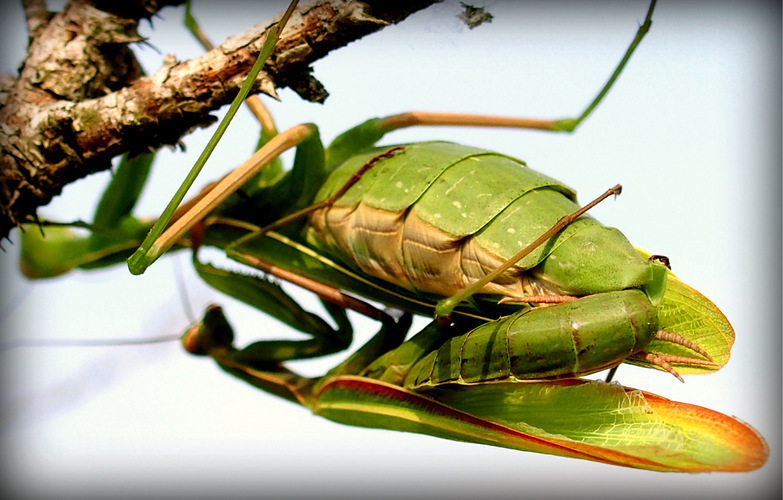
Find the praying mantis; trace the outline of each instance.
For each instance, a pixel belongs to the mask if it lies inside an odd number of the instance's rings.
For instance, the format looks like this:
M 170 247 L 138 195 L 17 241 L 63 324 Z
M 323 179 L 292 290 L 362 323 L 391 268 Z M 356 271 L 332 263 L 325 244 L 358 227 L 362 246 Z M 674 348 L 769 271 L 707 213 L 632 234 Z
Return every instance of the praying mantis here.
M 522 156 L 522 154 L 519 155 Z M 676 267 L 676 266 L 675 265 L 675 267 Z

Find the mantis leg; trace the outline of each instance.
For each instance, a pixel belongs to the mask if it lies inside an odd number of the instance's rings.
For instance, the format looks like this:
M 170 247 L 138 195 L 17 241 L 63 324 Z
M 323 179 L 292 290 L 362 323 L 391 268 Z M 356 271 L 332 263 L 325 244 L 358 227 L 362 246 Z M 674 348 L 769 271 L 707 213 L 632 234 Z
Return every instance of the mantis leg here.
M 340 351 L 348 348 L 352 338 L 352 329 L 345 311 L 350 309 L 387 325 L 398 323 L 390 315 L 334 286 L 282 267 L 278 263 L 291 263 L 293 258 L 289 254 L 281 253 L 280 247 L 265 245 L 262 240 L 260 245 L 246 247 L 246 251 L 233 250 L 231 258 L 260 270 L 267 274 L 299 286 L 318 295 L 337 326 L 333 328 L 316 315 L 304 310 L 297 302 L 285 293 L 278 283 L 255 276 L 228 271 L 198 261 L 196 248 L 193 261 L 195 268 L 204 281 L 214 288 L 274 317 L 295 329 L 310 335 L 311 339 L 300 341 L 262 341 L 253 349 L 252 358 L 257 361 L 281 362 L 289 360 L 316 357 Z M 401 338 L 393 343 L 400 344 L 408 328 L 404 327 Z M 224 236 L 230 241 L 235 234 L 231 233 Z M 226 228 L 218 228 L 217 233 L 224 233 Z M 206 233 L 211 234 L 208 226 Z
M 268 362 L 277 363 L 294 359 L 306 359 L 338 352 L 349 347 L 353 334 L 351 325 L 342 309 L 329 303 L 324 305 L 336 324 L 334 328 L 317 315 L 304 309 L 280 287 L 278 283 L 254 276 L 241 274 L 223 270 L 210 265 L 194 261 L 195 266 L 200 276 L 211 286 L 228 295 L 272 316 L 292 328 L 308 335 L 310 338 L 302 340 L 266 340 L 257 342 L 247 348 L 257 362 Z
M 213 185 L 211 189 L 202 192 L 197 199 L 188 204 L 187 210 L 156 239 L 148 245 L 142 245 L 127 261 L 132 274 L 140 274 L 161 255 L 179 240 L 208 214 L 261 170 L 265 166 L 285 151 L 308 141 L 315 141 L 320 145 L 316 127 L 310 123 L 295 126 L 275 136 L 245 162 Z
M 306 405 L 312 381 L 290 370 L 278 362 L 254 358 L 262 351 L 256 343 L 240 350 L 233 347 L 234 334 L 220 307 L 212 305 L 208 308 L 202 320 L 187 331 L 183 337 L 183 343 L 187 351 L 196 355 L 205 355 L 214 359 L 223 370 L 263 390 L 299 404 Z
M 359 150 L 372 146 L 386 134 L 394 130 L 414 126 L 456 126 L 516 128 L 560 132 L 573 132 L 597 107 L 609 91 L 623 70 L 637 47 L 652 25 L 652 15 L 656 1 L 652 1 L 644 21 L 639 27 L 632 41 L 618 64 L 604 85 L 587 107 L 576 117 L 557 119 L 544 119 L 509 117 L 457 113 L 409 112 L 369 120 L 337 137 L 327 149 L 327 165 L 336 165 Z
M 276 317 L 289 316 L 287 323 L 311 335 L 310 339 L 300 341 L 280 340 L 257 341 L 241 349 L 233 347 L 233 331 L 219 307 L 209 306 L 202 321 L 190 328 L 183 337 L 183 343 L 187 351 L 193 354 L 210 356 L 227 372 L 257 387 L 286 399 L 309 407 L 313 386 L 316 380 L 302 376 L 282 365 L 283 361 L 321 356 L 342 350 L 348 347 L 352 338 L 352 328 L 343 308 L 324 301 L 324 305 L 338 326 L 334 330 L 319 317 L 304 310 L 280 290 L 278 285 L 260 280 L 255 283 L 248 283 L 248 277 L 237 280 L 241 275 L 231 276 L 231 289 L 236 292 L 244 291 L 250 294 L 238 298 L 254 306 L 268 305 L 275 300 L 283 307 L 273 311 Z M 395 348 L 403 342 L 411 323 L 411 315 L 406 313 L 398 319 L 382 312 L 379 316 L 381 324 L 379 332 L 366 344 L 328 374 L 332 376 L 359 372 L 381 354 Z M 217 280 L 229 279 L 224 276 Z

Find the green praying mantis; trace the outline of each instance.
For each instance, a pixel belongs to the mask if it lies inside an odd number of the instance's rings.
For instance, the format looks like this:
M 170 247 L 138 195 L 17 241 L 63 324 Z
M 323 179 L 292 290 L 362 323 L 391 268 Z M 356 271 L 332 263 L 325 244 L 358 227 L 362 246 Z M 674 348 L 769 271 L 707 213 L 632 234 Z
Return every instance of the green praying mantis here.
M 741 423 L 701 408 L 667 402 L 655 396 L 573 377 L 627 360 L 645 364 L 645 360 L 627 358 L 646 349 L 664 361 L 669 358 L 681 373 L 712 370 L 726 362 L 733 332 L 716 307 L 693 290 L 668 275 L 668 271 L 625 247 L 622 253 L 625 264 L 618 268 L 638 266 L 630 285 L 605 285 L 610 291 L 579 287 L 570 293 L 587 297 L 546 307 L 498 305 L 481 297 L 454 311 L 448 328 L 432 323 L 413 339 L 392 350 L 405 333 L 404 317 L 397 322 L 375 309 L 352 303 L 353 307 L 382 320 L 383 328 L 376 337 L 324 377 L 316 380 L 298 376 L 280 364 L 290 358 L 320 355 L 346 347 L 343 305 L 328 308 L 338 326 L 338 332 L 312 330 L 323 327 L 317 319 L 285 300 L 260 306 L 278 291 L 276 285 L 232 274 L 195 262 L 206 282 L 246 300 L 313 334 L 313 343 L 260 343 L 238 351 L 231 348 L 230 329 L 216 310 L 211 308 L 203 322 L 185 337 L 189 351 L 209 354 L 226 370 L 253 384 L 300 403 L 329 418 L 351 424 L 427 433 L 442 437 L 591 459 L 608 463 L 660 470 L 688 471 L 757 468 L 763 461 L 759 438 Z M 486 361 L 456 376 L 436 377 L 433 371 L 411 383 L 399 378 L 413 373 L 401 367 L 420 369 L 422 364 L 470 332 L 510 327 L 510 317 L 522 321 L 547 315 L 564 322 L 576 305 L 589 301 L 585 312 L 596 317 L 615 311 L 613 291 L 634 296 L 641 316 L 652 312 L 663 331 L 673 331 L 688 340 L 688 344 L 645 339 L 642 348 L 617 357 L 600 357 L 596 366 L 582 371 L 573 360 L 557 360 L 555 368 L 562 370 L 522 381 L 527 370 L 490 377 L 482 371 Z M 214 212 L 201 237 L 204 244 L 229 249 L 229 255 L 253 266 L 268 263 L 328 287 L 348 303 L 356 298 L 339 292 L 346 289 L 361 297 L 389 304 L 409 312 L 431 315 L 437 302 L 432 296 L 450 294 L 437 290 L 386 282 L 356 262 L 337 260 L 332 242 L 313 234 L 322 231 L 311 224 L 303 232 L 302 221 L 285 225 L 278 231 L 242 244 L 237 241 L 266 223 L 235 215 L 242 202 L 229 200 Z M 668 455 L 660 451 L 670 436 L 657 443 L 653 436 L 680 419 L 717 419 L 725 427 L 699 430 L 716 444 L 726 432 L 744 432 L 747 444 L 756 440 L 749 459 L 728 443 L 716 457 L 686 446 Z M 260 212 L 274 220 L 291 207 L 289 191 L 275 173 L 262 175 L 260 194 L 251 193 L 250 199 L 266 204 Z M 350 157 L 359 168 L 388 153 L 389 148 L 356 155 L 364 147 L 352 145 Z M 542 244 L 531 249 L 539 252 L 537 265 L 544 278 L 556 275 L 545 267 L 555 261 Z M 299 145 L 298 156 L 309 159 L 318 155 L 319 142 L 308 138 Z M 538 220 L 534 235 L 543 234 L 563 213 L 545 211 L 551 220 Z M 582 225 L 594 224 L 583 218 L 565 228 L 559 236 L 567 242 Z M 468 356 L 443 353 L 446 365 L 467 362 Z M 291 175 L 303 180 L 316 178 L 308 161 L 305 175 L 295 167 Z M 388 161 L 402 161 L 416 146 L 407 146 L 404 152 L 391 152 Z M 373 164 L 362 180 L 383 174 L 382 165 Z M 538 351 L 542 360 L 554 355 L 545 344 Z M 648 427 L 641 439 L 628 428 Z M 555 294 L 548 288 L 550 298 L 567 296 L 562 287 Z M 478 348 L 495 347 L 487 339 L 478 341 Z M 312 194 L 302 194 L 302 205 L 309 205 Z M 597 336 L 608 338 L 609 330 L 602 326 Z M 572 286 L 569 273 L 558 282 Z M 698 328 L 695 323 L 713 323 L 713 327 Z M 571 258 L 574 252 L 563 248 L 563 256 Z M 552 181 L 556 191 L 569 189 Z M 619 408 L 624 420 L 618 420 L 617 411 L 605 408 Z M 650 336 L 660 330 L 648 327 Z M 283 201 L 273 199 L 282 192 Z M 646 361 L 647 366 L 663 364 Z M 444 344 L 443 335 L 452 335 Z M 303 181 L 289 183 L 299 187 Z

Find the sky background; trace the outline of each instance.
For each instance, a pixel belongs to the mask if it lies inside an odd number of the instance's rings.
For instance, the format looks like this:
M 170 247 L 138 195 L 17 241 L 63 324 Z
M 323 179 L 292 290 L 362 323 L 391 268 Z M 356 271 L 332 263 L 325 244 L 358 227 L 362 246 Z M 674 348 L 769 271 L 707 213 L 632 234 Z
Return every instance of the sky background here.
M 605 224 L 620 228 L 636 246 L 671 257 L 674 272 L 720 306 L 737 331 L 730 364 L 713 375 L 687 377 L 685 385 L 666 374 L 624 365 L 615 379 L 626 385 L 736 416 L 759 430 L 771 446 L 770 460 L 761 470 L 744 474 L 662 474 L 406 434 L 337 425 L 229 377 L 208 360 L 190 357 L 175 343 L 137 347 L 16 349 L 1 352 L 3 482 L 21 496 L 181 496 L 222 495 L 359 497 L 371 495 L 404 496 L 560 497 L 577 494 L 583 498 L 756 498 L 780 486 L 781 328 L 780 7 L 770 2 L 659 2 L 652 29 L 609 97 L 574 136 L 536 132 L 432 128 L 397 132 L 389 142 L 446 139 L 508 153 L 577 189 L 583 203 L 619 182 L 624 194 L 590 212 Z M 325 140 L 368 118 L 410 110 L 454 111 L 549 118 L 578 115 L 612 71 L 646 13 L 646 2 L 487 2 L 494 21 L 470 31 L 456 19 L 459 3 L 440 4 L 336 52 L 314 65 L 316 75 L 331 94 L 325 105 L 306 103 L 286 89 L 270 105 L 281 129 L 303 122 L 317 123 Z M 131 277 L 124 266 L 36 283 L 27 282 L 17 273 L 17 246 L 8 246 L 0 261 L 3 289 L 0 317 L 3 339 L 142 337 L 180 332 L 209 302 L 223 304 L 242 344 L 257 337 L 293 336 L 272 320 L 211 291 L 194 277 L 185 255 L 160 261 L 141 277 Z M 137 212 L 146 215 L 159 214 L 210 134 L 199 130 L 186 139 L 187 154 L 163 149 Z M 194 13 L 216 43 L 284 9 L 281 2 L 194 2 Z M 141 30 L 152 46 L 135 47 L 148 73 L 156 70 L 167 52 L 183 60 L 201 53 L 181 23 L 182 9 L 168 9 Z M 257 128 L 243 110 L 201 177 L 203 184 L 243 161 L 252 152 Z M 60 219 L 88 218 L 108 175 L 100 174 L 71 186 L 40 213 Z M 4 4 L 0 28 L 4 43 L 0 71 L 12 74 L 22 56 L 26 35 L 20 6 Z M 315 376 L 339 362 L 338 356 L 296 367 Z M 378 325 L 356 320 L 356 343 L 363 343 Z M 309 293 L 296 295 L 317 310 Z

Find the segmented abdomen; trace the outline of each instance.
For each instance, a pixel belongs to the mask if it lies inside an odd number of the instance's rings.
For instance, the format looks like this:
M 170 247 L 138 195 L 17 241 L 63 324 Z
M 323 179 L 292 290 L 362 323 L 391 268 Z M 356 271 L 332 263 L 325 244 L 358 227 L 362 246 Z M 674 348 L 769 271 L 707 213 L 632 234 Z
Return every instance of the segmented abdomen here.
M 572 302 L 530 310 L 484 324 L 463 335 L 447 340 L 437 351 L 433 351 L 414 365 L 407 376 L 404 385 L 411 388 L 447 383 L 472 383 L 513 378 L 520 379 L 560 378 L 573 377 L 591 373 L 616 365 L 631 355 L 645 348 L 657 331 L 657 313 L 645 294 L 638 289 L 591 295 Z
M 335 205 L 312 213 L 307 237 L 309 242 L 325 252 L 351 263 L 367 274 L 410 290 L 447 296 L 453 295 L 497 267 L 546 231 L 560 218 L 578 209 L 573 191 L 556 180 L 528 168 L 518 160 L 480 149 L 450 143 L 434 142 L 406 145 L 403 152 L 375 164 Z M 512 296 L 551 294 L 583 294 L 640 286 L 646 278 L 646 265 L 619 231 L 604 226 L 593 219 L 583 216 L 546 244 L 539 247 L 481 292 Z M 357 155 L 336 169 L 316 198 L 324 199 L 344 185 L 348 178 L 384 148 Z M 535 268 L 559 250 L 546 272 Z M 598 287 L 594 285 L 597 270 L 607 277 Z

